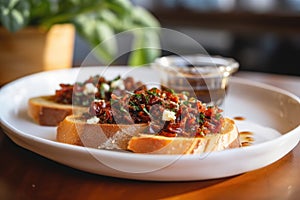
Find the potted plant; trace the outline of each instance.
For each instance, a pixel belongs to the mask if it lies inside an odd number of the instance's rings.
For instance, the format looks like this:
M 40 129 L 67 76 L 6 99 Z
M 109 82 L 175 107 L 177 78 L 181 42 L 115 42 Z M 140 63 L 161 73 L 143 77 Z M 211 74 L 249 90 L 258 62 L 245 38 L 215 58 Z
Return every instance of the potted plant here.
M 57 41 L 65 34 L 58 33 L 60 27 L 71 34 L 67 37 L 71 41 L 68 44 L 67 39 L 63 39 L 54 46 L 54 52 L 58 52 L 59 56 L 48 56 L 48 60 L 52 61 L 51 66 L 67 65 L 69 64 L 56 64 L 54 60 L 67 54 L 67 50 L 62 50 L 65 42 L 68 50 L 73 50 L 68 54 L 73 53 L 74 32 L 76 32 L 93 47 L 95 47 L 108 38 L 112 38 L 117 33 L 133 29 L 134 43 L 136 51 L 131 52 L 128 65 L 140 65 L 150 62 L 159 55 L 159 51 L 151 48 L 142 48 L 149 46 L 149 42 L 153 46 L 159 46 L 158 32 L 159 23 L 151 14 L 144 9 L 134 5 L 128 0 L 0 0 L 0 36 L 1 40 L 0 54 L 2 57 L 0 60 L 1 74 L 4 74 L 2 70 L 10 71 L 15 74 L 18 70 L 28 74 L 40 70 L 36 69 L 32 71 L 26 67 L 26 59 L 21 56 L 29 52 L 33 53 L 32 58 L 45 60 L 45 56 L 41 55 L 41 47 L 35 47 L 33 43 L 39 39 L 44 44 L 49 43 L 49 36 L 41 36 L 53 32 L 57 34 L 52 36 L 52 40 Z M 96 56 L 107 62 L 111 61 L 117 48 L 112 47 L 113 43 L 108 46 L 103 45 L 96 49 Z M 19 49 L 19 53 L 10 52 L 18 43 L 24 46 Z M 18 41 L 13 43 L 9 40 L 20 39 L 25 39 L 25 45 Z M 17 68 L 13 70 L 12 61 L 17 60 Z M 146 28 L 149 27 L 157 27 L 146 31 L 138 28 Z M 7 59 L 9 55 L 13 56 L 12 60 Z M 29 36 L 33 31 L 37 35 Z M 73 56 L 69 56 L 69 63 Z M 39 65 L 40 61 L 32 65 Z M 3 77 L 1 77 L 2 82 L 3 84 Z M 4 51 L 3 55 L 1 51 Z

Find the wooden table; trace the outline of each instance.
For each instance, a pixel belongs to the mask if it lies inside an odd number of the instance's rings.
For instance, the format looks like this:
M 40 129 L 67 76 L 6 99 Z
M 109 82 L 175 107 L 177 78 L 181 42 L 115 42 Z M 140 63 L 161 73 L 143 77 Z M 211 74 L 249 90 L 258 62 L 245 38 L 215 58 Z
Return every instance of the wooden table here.
M 16 145 L 0 130 L 0 199 L 10 200 L 11 199 L 85 199 L 273 199 L 299 199 L 300 195 L 300 144 L 293 150 L 280 160 L 266 167 L 253 171 L 232 177 L 205 181 L 179 182 L 158 182 L 138 181 L 114 178 L 91 174 L 70 168 L 47 159 L 20 147 Z M 296 77 L 272 75 L 258 73 L 238 72 L 238 76 L 275 85 L 291 91 L 300 96 L 300 78 Z

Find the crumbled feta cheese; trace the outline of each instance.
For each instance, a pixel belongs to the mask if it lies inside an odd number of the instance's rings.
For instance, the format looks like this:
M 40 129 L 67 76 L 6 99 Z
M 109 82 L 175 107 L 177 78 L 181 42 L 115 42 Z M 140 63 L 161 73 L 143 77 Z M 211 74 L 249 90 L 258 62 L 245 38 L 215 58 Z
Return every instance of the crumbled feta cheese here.
M 87 83 L 85 86 L 85 87 L 83 91 L 83 92 L 85 95 L 92 94 L 96 94 L 94 93 L 98 92 L 97 86 L 96 88 L 92 83 Z
M 176 114 L 175 112 L 164 109 L 166 110 L 163 111 L 162 120 L 167 121 L 171 121 L 176 119 L 175 113 Z
M 103 102 L 101 103 L 105 103 L 105 100 L 101 99 L 94 99 L 94 102 L 98 103 Z
M 111 85 L 112 88 L 118 88 L 122 90 L 126 89 L 125 88 L 124 83 L 122 79 L 118 79 L 118 80 L 112 82 Z
M 106 83 L 102 83 L 101 86 L 102 89 L 106 92 L 110 90 L 110 86 Z
M 89 119 L 87 119 L 87 123 L 90 124 L 96 124 L 101 120 L 97 117 L 95 116 Z

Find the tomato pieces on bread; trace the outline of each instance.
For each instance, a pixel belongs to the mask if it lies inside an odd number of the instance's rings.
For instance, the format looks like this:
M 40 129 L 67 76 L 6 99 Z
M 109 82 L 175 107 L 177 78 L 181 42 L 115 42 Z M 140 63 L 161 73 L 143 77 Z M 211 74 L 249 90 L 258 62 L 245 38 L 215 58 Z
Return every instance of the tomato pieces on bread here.
M 64 143 L 108 149 L 115 148 L 126 150 L 137 153 L 179 154 L 195 154 L 212 151 L 217 151 L 240 146 L 239 138 L 239 134 L 233 120 L 222 116 L 222 110 L 216 106 L 207 106 L 194 98 L 189 98 L 183 94 L 178 94 L 170 90 L 161 90 L 157 88 L 146 89 L 142 88 L 119 96 L 112 94 L 110 101 L 100 100 L 96 100 L 92 102 L 89 108 L 89 112 L 76 116 L 74 115 L 66 117 L 59 125 L 57 129 L 57 140 Z
M 111 80 L 107 80 L 103 77 L 99 75 L 94 75 L 96 76 L 92 76 L 83 82 L 78 82 L 71 84 L 63 83 L 59 84 L 60 88 L 55 91 L 55 94 L 51 95 L 39 96 L 30 98 L 28 102 L 28 114 L 37 124 L 45 126 L 56 126 L 67 116 L 72 114 L 76 114 L 87 111 L 91 103 L 96 99 L 106 100 L 110 100 L 112 92 L 113 91 L 118 94 L 122 94 L 126 91 L 132 91 L 136 87 L 143 87 L 142 82 L 135 82 L 132 77 L 127 77 L 123 79 L 119 76 L 118 76 Z

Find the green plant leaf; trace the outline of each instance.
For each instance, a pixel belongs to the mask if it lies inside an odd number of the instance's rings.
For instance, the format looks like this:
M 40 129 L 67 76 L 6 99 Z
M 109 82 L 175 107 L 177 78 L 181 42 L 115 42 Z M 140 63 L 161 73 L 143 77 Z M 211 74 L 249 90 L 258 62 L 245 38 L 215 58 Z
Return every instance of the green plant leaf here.
M 132 50 L 133 50 L 130 55 L 129 59 L 128 64 L 132 66 L 139 66 L 151 63 L 153 60 L 161 54 L 159 37 L 156 29 L 149 28 L 145 28 L 145 29 L 142 28 L 140 29 L 133 30 L 135 35 L 135 39 Z
M 110 10 L 106 9 L 105 9 L 100 12 L 99 13 L 99 17 L 104 21 L 111 27 L 116 31 L 114 32 L 118 32 L 123 30 L 123 24 L 122 24 L 120 19 L 119 18 L 116 14 L 117 13 L 115 13 Z
M 109 9 L 117 13 L 119 14 L 117 15 L 126 15 L 131 12 L 132 8 L 132 5 L 130 1 L 128 0 L 106 0 L 106 4 L 108 8 Z
M 97 21 L 96 24 L 96 34 L 95 43 L 92 45 L 96 46 L 95 49 L 95 53 L 97 53 L 103 59 L 108 63 L 113 62 L 113 60 L 117 52 L 117 46 L 116 41 L 114 36 L 114 32 L 112 28 L 106 23 L 101 21 Z
M 137 28 L 152 27 L 159 27 L 158 21 L 146 10 L 140 7 L 133 5 L 130 0 L 0 0 L 0 24 L 10 31 L 14 32 L 28 25 L 32 25 L 42 27 L 46 30 L 50 29 L 53 24 L 68 23 L 74 24 L 78 33 L 90 44 L 92 48 L 98 46 L 94 50 L 97 56 L 107 62 L 111 62 L 117 51 L 117 46 L 114 38 L 114 34 L 124 31 L 132 30 Z M 152 61 L 155 57 L 159 55 L 157 48 L 159 48 L 158 30 L 154 30 L 144 33 L 141 30 L 134 33 L 134 44 L 133 46 L 136 50 L 132 52 L 129 61 L 132 65 L 140 65 Z M 101 43 L 109 38 L 109 42 Z
M 0 20 L 1 20 L 1 24 L 6 27 L 9 31 L 14 32 L 15 32 L 26 26 L 29 20 L 30 14 L 30 4 L 26 1 L 17 0 L 13 0 L 11 1 L 7 0 L 5 1 L 1 1 L 0 9 L 1 13 Z
M 148 11 L 141 7 L 136 6 L 131 12 L 131 17 L 134 24 L 141 27 L 160 27 L 159 23 Z
M 39 26 L 44 19 L 45 17 L 46 16 L 50 17 L 48 16 L 54 15 L 52 14 L 56 12 L 53 9 L 53 7 L 56 7 L 56 2 L 51 2 L 47 0 L 29 0 L 30 4 L 31 11 L 30 12 L 30 25 L 37 25 Z
M 77 19 L 77 21 L 76 26 L 79 34 L 84 38 L 86 39 L 89 44 L 93 47 L 96 47 L 92 50 L 96 53 L 96 56 L 100 56 L 105 62 L 111 62 L 115 55 L 117 50 L 117 47 L 116 42 L 113 36 L 114 36 L 114 30 L 105 22 L 98 18 L 95 18 L 95 16 L 82 16 Z

